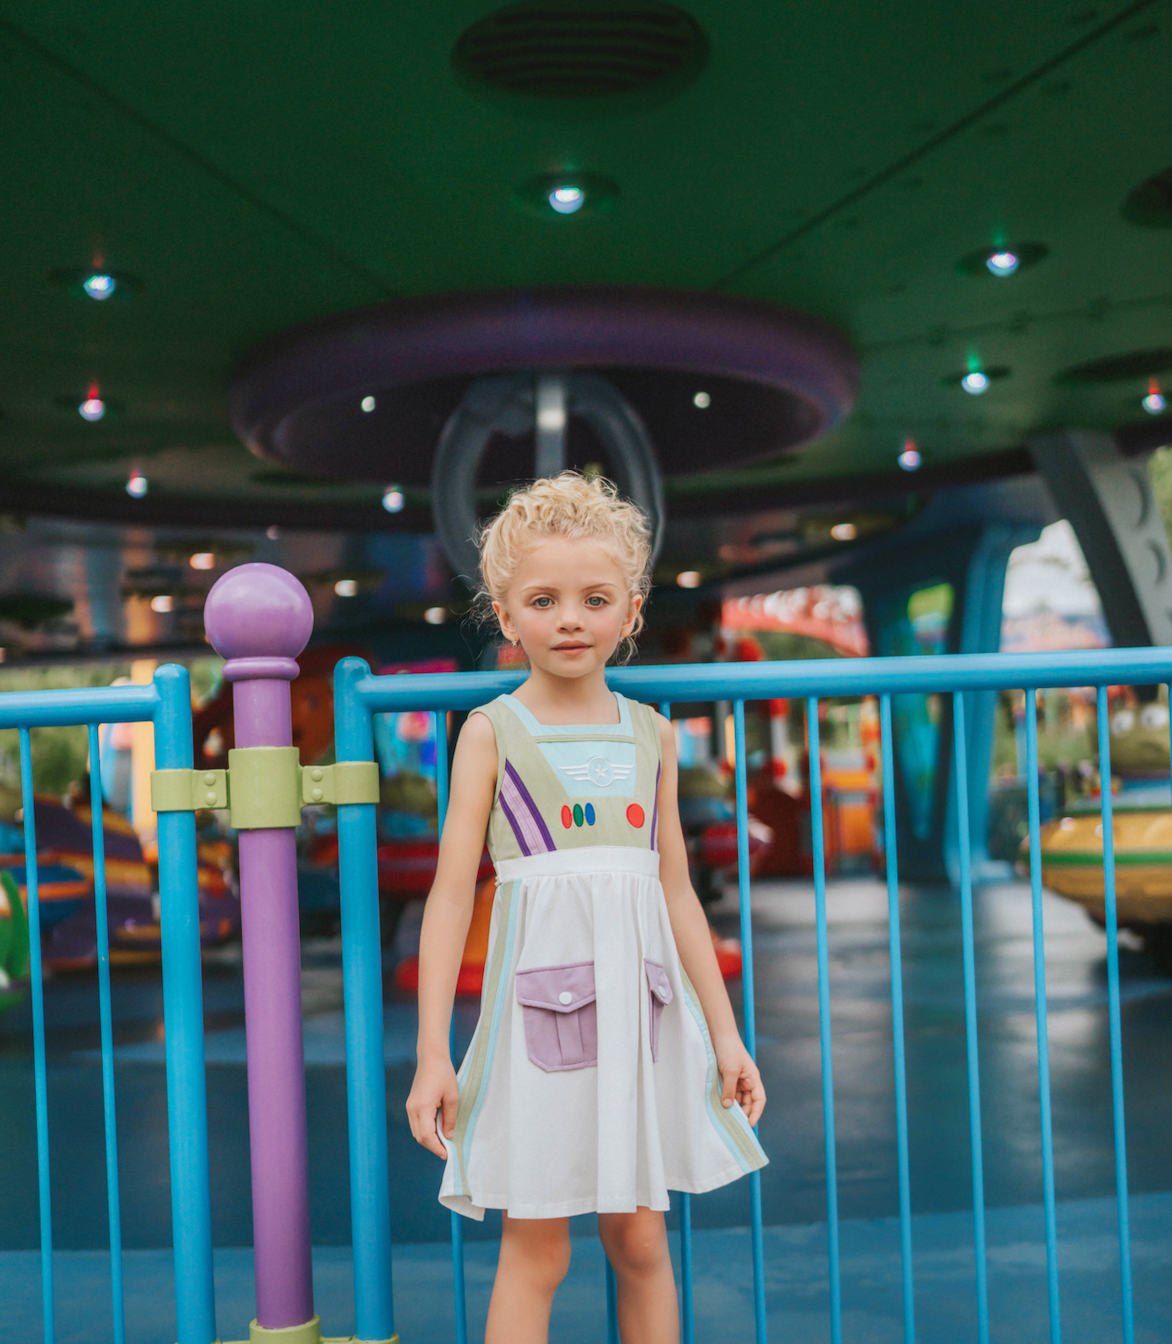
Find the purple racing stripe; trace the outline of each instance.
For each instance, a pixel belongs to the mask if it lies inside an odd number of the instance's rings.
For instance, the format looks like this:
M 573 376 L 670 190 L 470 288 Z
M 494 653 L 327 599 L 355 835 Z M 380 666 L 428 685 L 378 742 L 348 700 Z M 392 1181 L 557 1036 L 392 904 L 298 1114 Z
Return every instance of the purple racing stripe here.
M 655 787 L 655 797 L 650 835 L 650 848 L 657 851 L 658 792 L 660 781 L 662 765 L 661 762 L 657 767 L 657 773 Z
M 526 856 L 539 853 L 553 852 L 555 847 L 552 837 L 536 805 L 512 763 L 506 761 L 499 797 L 503 811 L 508 818 L 520 847 Z

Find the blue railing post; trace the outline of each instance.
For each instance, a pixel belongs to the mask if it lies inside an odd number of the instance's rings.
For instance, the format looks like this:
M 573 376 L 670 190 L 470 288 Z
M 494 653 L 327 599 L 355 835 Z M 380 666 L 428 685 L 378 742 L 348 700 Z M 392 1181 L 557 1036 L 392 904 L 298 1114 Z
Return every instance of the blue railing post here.
M 48 1113 L 38 877 L 36 856 L 35 811 L 30 733 L 28 727 L 20 727 L 19 735 L 30 953 L 29 968 L 34 1040 L 34 1081 L 36 1124 L 44 1344 L 53 1344 L 55 1332 L 49 1139 L 48 1134 Z
M 1043 1170 L 1043 1191 L 1050 1334 L 1051 1344 L 1061 1344 L 1061 1327 L 1057 1248 L 1054 1165 L 1052 1132 L 1043 910 L 1042 899 L 1038 749 L 1036 714 L 1036 690 L 1028 686 L 1025 690 L 1025 718 L 1027 753 L 1028 826 L 1030 854 L 1031 898 L 1041 1141 Z
M 177 811 L 158 813 L 160 903 L 173 1234 L 178 1344 L 209 1344 L 216 1339 L 212 1254 L 199 918 L 194 813 Z M 189 675 L 186 668 L 168 664 L 157 671 L 153 682 L 159 698 L 154 716 L 156 765 L 159 770 L 193 767 L 193 735 Z
M 462 1216 L 453 1210 L 449 1214 L 450 1219 L 456 1335 L 456 1344 L 467 1344 L 467 1317 L 463 1227 Z M 436 750 L 437 822 L 438 836 L 442 840 L 449 798 L 449 747 L 447 711 L 434 710 Z M 455 1034 L 455 1014 L 453 1010 L 449 1028 L 449 1050 L 454 1063 L 456 1053 Z
M 1126 1139 L 1121 1031 L 1113 813 L 1111 786 L 1109 706 L 1106 686 L 1099 686 L 1097 693 L 1097 707 L 1104 870 L 1105 921 L 1108 952 L 1108 986 L 1112 1097 L 1117 1199 L 1117 1214 L 1124 1344 L 1134 1344 L 1134 1325 Z
M 123 1278 L 116 1115 L 113 1058 L 113 1042 L 109 947 L 109 932 L 104 843 L 104 804 L 101 777 L 98 725 L 90 723 L 88 730 L 91 818 L 94 870 L 96 934 L 97 939 L 104 1120 L 105 1135 L 114 1344 L 124 1344 L 125 1336 Z
M 842 1328 L 840 1256 L 838 1214 L 832 1039 L 829 992 L 828 937 L 827 920 L 818 698 L 810 697 L 806 701 L 809 750 L 809 789 L 815 894 L 817 962 L 825 1159 L 827 1189 L 828 1257 L 832 1344 L 842 1344 Z
M 744 700 L 739 699 L 734 702 L 734 763 L 738 848 L 738 881 L 742 959 L 743 1004 L 746 1049 L 756 1059 L 755 990 L 754 985 L 748 834 L 747 773 L 744 708 Z M 755 1333 L 757 1344 L 766 1344 L 767 1334 L 761 1181 L 760 1171 L 750 1172 L 750 1228 L 753 1268 Z
M 954 765 L 957 807 L 963 958 L 963 969 L 973 1205 L 975 1271 L 979 1344 L 988 1344 L 989 1336 L 982 1124 L 980 1090 L 971 863 L 968 804 L 967 743 L 963 694 L 958 691 L 953 696 Z
M 341 903 L 353 1255 L 357 1340 L 386 1342 L 395 1338 L 394 1325 L 386 1116 L 386 1094 L 375 804 L 348 804 L 337 807 Z M 336 665 L 334 683 L 335 744 L 337 761 L 371 761 L 374 755 L 371 713 L 357 687 L 371 674 L 364 660 L 350 656 Z
M 896 1117 L 900 1218 L 901 1261 L 905 1344 L 914 1344 L 915 1332 L 906 1072 L 898 863 L 895 808 L 894 746 L 890 694 L 880 697 L 882 772 L 884 819 L 884 847 L 888 900 L 893 1049 L 896 1092 Z

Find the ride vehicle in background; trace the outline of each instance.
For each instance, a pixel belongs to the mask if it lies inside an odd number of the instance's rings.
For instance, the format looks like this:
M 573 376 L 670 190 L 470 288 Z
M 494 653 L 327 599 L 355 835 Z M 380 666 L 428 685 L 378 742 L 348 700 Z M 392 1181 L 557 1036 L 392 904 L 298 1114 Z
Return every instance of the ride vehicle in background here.
M 97 964 L 97 938 L 92 827 L 88 780 L 84 778 L 65 800 L 37 794 L 34 799 L 42 962 L 55 971 L 87 970 Z M 108 930 L 111 965 L 126 965 L 158 960 L 161 953 L 158 896 L 157 852 L 145 849 L 127 819 L 108 806 L 103 812 Z M 201 941 L 206 946 L 220 944 L 239 929 L 239 905 L 231 873 L 200 847 L 196 857 Z M 11 878 L 26 914 L 28 905 L 23 827 L 0 823 L 0 864 Z
M 1109 688 L 1111 778 L 1108 782 L 1112 799 L 1117 924 L 1138 934 L 1161 969 L 1172 971 L 1172 787 L 1170 783 L 1169 714 L 1167 688 Z M 1039 833 L 1043 883 L 1049 889 L 1081 905 L 1098 925 L 1105 926 L 1105 895 L 1100 787 L 1060 808 L 1063 814 L 1042 826 Z M 1029 835 L 1020 846 L 1023 866 L 1028 866 Z M 1097 742 L 1097 729 L 1092 718 L 1091 728 Z

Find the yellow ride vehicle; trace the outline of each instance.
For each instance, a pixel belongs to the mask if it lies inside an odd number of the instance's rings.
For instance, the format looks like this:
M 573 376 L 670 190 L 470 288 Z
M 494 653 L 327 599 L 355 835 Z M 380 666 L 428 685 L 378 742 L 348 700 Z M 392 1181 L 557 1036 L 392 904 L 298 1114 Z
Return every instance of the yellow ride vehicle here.
M 1169 717 L 1166 688 L 1161 687 L 1159 699 L 1134 706 L 1120 705 L 1111 715 L 1112 801 L 1117 923 L 1142 935 L 1150 951 L 1163 963 L 1172 964 L 1172 788 L 1170 784 Z M 1082 905 L 1098 924 L 1105 924 L 1105 890 L 1100 797 L 1092 796 L 1068 806 L 1067 814 L 1040 827 L 1042 882 L 1049 889 Z M 1021 850 L 1028 860 L 1028 837 Z

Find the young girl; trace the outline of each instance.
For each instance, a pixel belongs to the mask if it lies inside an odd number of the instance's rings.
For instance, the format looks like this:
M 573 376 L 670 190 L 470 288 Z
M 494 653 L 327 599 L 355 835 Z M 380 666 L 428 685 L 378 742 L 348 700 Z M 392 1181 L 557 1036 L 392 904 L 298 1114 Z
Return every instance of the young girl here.
M 616 1275 L 622 1344 L 677 1344 L 676 1295 L 663 1217 L 672 1191 L 706 1192 L 763 1166 L 767 1160 L 752 1131 L 766 1103 L 760 1075 L 739 1036 L 701 907 L 690 885 L 676 798 L 677 771 L 672 728 L 655 710 L 607 690 L 605 665 L 639 631 L 649 579 L 649 535 L 643 516 L 609 485 L 567 472 L 517 493 L 481 536 L 481 582 L 504 635 L 527 654 L 532 671 L 523 685 L 471 714 L 458 740 L 436 880 L 427 901 L 420 946 L 418 1067 L 407 1105 L 414 1138 L 447 1161 L 439 1200 L 464 1215 L 481 1219 L 487 1207 L 504 1210 L 501 1246 L 485 1344 L 545 1344 L 553 1294 L 569 1266 L 568 1216 L 597 1211 L 600 1238 Z M 475 876 L 486 834 L 497 877 L 480 1019 L 458 1076 L 453 1070 L 447 1039 L 456 981 L 473 905 Z

